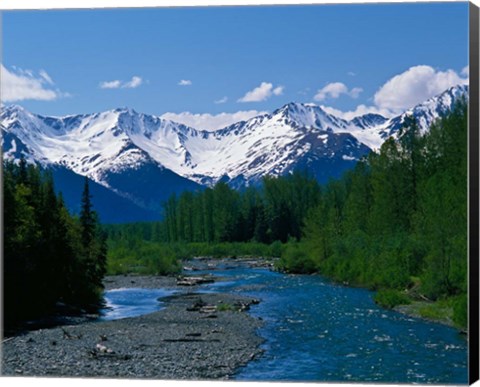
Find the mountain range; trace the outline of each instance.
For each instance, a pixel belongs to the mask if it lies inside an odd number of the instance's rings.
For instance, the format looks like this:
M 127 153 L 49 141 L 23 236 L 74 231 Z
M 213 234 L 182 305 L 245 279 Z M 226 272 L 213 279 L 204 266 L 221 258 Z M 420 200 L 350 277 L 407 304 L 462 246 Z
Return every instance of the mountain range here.
M 308 170 L 320 183 L 338 177 L 346 170 L 352 168 L 360 158 L 373 150 L 378 150 L 383 142 L 391 136 L 397 138 L 406 116 L 414 116 L 422 132 L 427 131 L 432 122 L 448 112 L 459 97 L 468 98 L 468 86 L 459 84 L 393 118 L 386 118 L 377 114 L 367 114 L 347 120 L 338 117 L 313 104 L 289 103 L 274 111 L 213 131 L 198 130 L 157 116 L 139 113 L 129 108 L 122 108 L 99 113 L 53 117 L 34 114 L 17 105 L 2 108 L 0 122 L 4 158 L 17 160 L 21 157 L 53 171 L 57 189 L 62 191 L 68 206 L 76 212 L 85 175 L 91 180 L 94 202 L 104 222 L 121 222 L 158 219 L 162 202 L 173 193 L 198 189 L 223 181 L 236 188 L 259 184 L 264 175 L 279 176 L 298 170 Z

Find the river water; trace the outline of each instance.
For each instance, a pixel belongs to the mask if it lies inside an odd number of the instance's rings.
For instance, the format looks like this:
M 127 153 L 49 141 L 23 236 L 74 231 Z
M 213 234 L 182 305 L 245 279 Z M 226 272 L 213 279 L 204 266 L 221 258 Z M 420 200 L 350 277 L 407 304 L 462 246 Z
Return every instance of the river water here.
M 225 280 L 202 286 L 203 292 L 229 292 L 261 299 L 261 303 L 252 307 L 250 312 L 253 316 L 262 318 L 265 323 L 258 333 L 265 339 L 264 354 L 240 369 L 235 378 L 239 380 L 272 381 L 316 381 L 355 382 L 467 384 L 467 340 L 454 329 L 380 308 L 372 300 L 373 293 L 363 289 L 340 286 L 319 276 L 291 275 L 274 272 L 264 268 L 237 267 L 232 269 L 212 270 L 210 274 L 222 276 Z M 164 290 L 128 290 L 107 292 L 107 299 L 117 319 L 123 316 L 112 295 L 131 305 L 142 304 L 141 310 L 132 313 L 131 307 L 125 307 L 130 316 L 144 313 L 151 305 L 154 311 L 162 306 L 154 300 L 160 296 L 169 294 Z
M 165 305 L 157 300 L 175 293 L 171 290 L 157 289 L 131 288 L 122 288 L 120 289 L 114 289 L 105 292 L 104 297 L 106 303 L 106 307 L 103 311 L 100 320 L 106 321 L 138 316 L 150 313 L 159 310 Z

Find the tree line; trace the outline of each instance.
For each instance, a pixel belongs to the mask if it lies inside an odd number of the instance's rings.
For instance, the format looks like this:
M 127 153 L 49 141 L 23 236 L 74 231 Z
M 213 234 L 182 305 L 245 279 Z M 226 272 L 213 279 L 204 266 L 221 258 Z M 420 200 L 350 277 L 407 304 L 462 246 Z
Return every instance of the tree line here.
M 179 196 L 173 195 L 163 204 L 163 222 L 116 226 L 108 230 L 110 239 L 123 248 L 128 240 L 131 247 L 143 239 L 160 249 L 183 250 L 187 257 L 190 251 L 212 251 L 205 247 L 222 244 L 222 248 L 240 242 L 271 244 L 276 241 L 282 242 L 282 248 L 275 247 L 267 251 L 280 252 L 279 269 L 299 273 L 320 273 L 341 282 L 389 291 L 382 294 L 386 305 L 392 305 L 405 299 L 400 292 L 432 300 L 451 300 L 455 313 L 454 318 L 459 325 L 466 326 L 467 312 L 467 127 L 467 102 L 459 101 L 448 115 L 436 121 L 425 134 L 421 132 L 414 118 L 407 116 L 397 139 L 389 138 L 378 152 L 372 152 L 338 180 L 333 180 L 322 186 L 306 173 L 296 173 L 280 177 L 265 177 L 261 185 L 238 191 L 221 182 L 212 188 L 196 192 L 185 192 Z M 202 249 L 185 250 L 186 245 L 198 247 Z
M 422 135 L 414 118 L 407 118 L 397 141 L 391 138 L 382 145 L 379 153 L 373 152 L 339 180 L 330 182 L 323 188 L 320 203 L 312 209 L 306 219 L 301 242 L 288 247 L 282 256 L 281 265 L 285 270 L 297 272 L 319 272 L 340 281 L 367 286 L 374 289 L 409 289 L 431 300 L 453 299 L 455 322 L 466 327 L 467 311 L 467 159 L 467 103 L 462 101 L 457 103 L 451 113 L 434 123 L 426 134 Z
M 308 211 L 320 201 L 321 189 L 317 181 L 306 172 L 295 172 L 291 175 L 279 177 L 265 177 L 260 187 L 249 187 L 242 191 L 237 191 L 223 182 L 217 183 L 214 187 L 195 192 L 187 191 L 179 195 L 173 194 L 163 205 L 163 222 L 143 222 L 120 225 L 107 225 L 106 229 L 111 240 L 123 240 L 132 243 L 143 240 L 147 241 L 173 243 L 193 243 L 254 242 L 268 244 L 278 241 L 285 243 L 291 238 L 300 239 L 304 220 Z
M 297 172 L 283 177 L 265 177 L 261 185 L 238 191 L 221 182 L 211 188 L 171 196 L 163 205 L 163 221 L 101 227 L 96 213 L 93 209 L 87 178 L 81 200 L 82 204 L 80 216 L 72 216 L 66 208 L 61 195 L 55 193 L 52 175 L 22 159 L 18 164 L 3 161 L 4 230 L 4 317 L 7 324 L 51 312 L 61 303 L 83 308 L 96 308 L 101 304 L 102 278 L 105 273 L 107 252 L 106 233 L 109 238 L 109 261 L 134 263 L 164 275 L 180 271 L 178 259 L 199 253 L 228 255 L 230 248 L 236 253 L 255 252 L 280 255 L 279 268 L 288 272 L 307 273 L 317 272 L 337 280 L 374 289 L 409 290 L 431 300 L 453 299 L 456 322 L 466 326 L 467 304 L 467 102 L 458 102 L 451 113 L 434 123 L 426 134 L 420 133 L 416 120 L 407 117 L 397 140 L 387 139 L 378 153 L 372 152 L 341 178 L 321 186 L 306 172 Z M 132 260 L 133 254 L 142 258 Z
M 41 317 L 53 312 L 62 304 L 75 309 L 95 310 L 102 302 L 102 281 L 106 265 L 106 234 L 101 230 L 97 214 L 93 209 L 87 178 L 81 198 L 81 211 L 78 217 L 69 213 L 60 194 L 56 194 L 52 174 L 34 165 L 28 164 L 23 157 L 18 164 L 8 161 L 3 161 L 3 198 L 4 218 L 3 267 L 4 323 L 7 328 L 26 319 Z
M 231 188 L 225 183 L 221 182 L 210 188 L 196 192 L 184 192 L 178 197 L 173 194 L 164 205 L 164 237 L 167 242 L 243 242 L 254 241 L 264 243 L 269 243 L 276 241 L 286 242 L 290 236 L 298 239 L 301 235 L 302 221 L 310 207 L 314 206 L 318 202 L 320 190 L 316 181 L 305 172 L 297 172 L 281 178 L 265 177 L 261 188 L 255 187 L 250 187 L 241 192 Z
M 288 242 L 289 238 L 300 238 L 304 219 L 308 209 L 315 205 L 320 197 L 320 188 L 315 179 L 304 172 L 296 172 L 291 175 L 277 178 L 265 177 L 260 187 L 250 187 L 242 191 L 238 191 L 221 182 L 210 188 L 194 192 L 185 192 L 178 196 L 174 194 L 163 204 L 163 221 L 104 226 L 108 236 L 109 255 L 108 268 L 110 274 L 118 274 L 132 271 L 144 274 L 173 274 L 182 269 L 177 261 L 195 256 L 208 256 L 217 257 L 250 255 L 271 257 L 281 255 L 282 243 Z

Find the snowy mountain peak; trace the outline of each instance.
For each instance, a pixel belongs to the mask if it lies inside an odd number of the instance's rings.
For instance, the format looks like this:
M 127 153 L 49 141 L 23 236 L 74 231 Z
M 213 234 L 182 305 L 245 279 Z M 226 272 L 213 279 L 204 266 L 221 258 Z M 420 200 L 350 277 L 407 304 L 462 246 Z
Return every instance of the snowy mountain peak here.
M 318 106 L 314 105 L 307 105 L 302 103 L 294 102 L 290 102 L 273 112 L 272 115 L 281 114 L 293 116 L 306 114 L 307 111 L 313 111 L 317 108 L 321 110 Z
M 139 114 L 132 108 L 128 107 L 124 106 L 126 107 L 119 107 L 113 110 L 113 112 L 121 114 L 135 115 Z
M 406 116 L 411 116 L 415 118 L 422 134 L 428 131 L 431 124 L 436 120 L 451 111 L 455 103 L 462 98 L 468 99 L 469 87 L 464 84 L 451 87 L 445 91 L 410 109 L 409 109 L 404 113 L 391 119 L 386 130 L 389 136 L 396 136 L 401 127 L 403 126 Z
M 88 176 L 101 184 L 109 185 L 104 179 L 108 172 L 138 169 L 146 165 L 154 165 L 162 169 L 167 169 L 184 178 L 203 184 L 213 184 L 221 179 L 249 184 L 260 180 L 265 174 L 280 175 L 298 168 L 315 168 L 324 173 L 339 173 L 368 151 L 378 149 L 389 136 L 397 136 L 407 114 L 415 116 L 422 130 L 426 130 L 433 121 L 450 110 L 455 100 L 468 95 L 468 85 L 458 85 L 392 119 L 371 113 L 360 116 L 348 121 L 328 113 L 317 105 L 292 102 L 285 105 L 269 114 L 263 114 L 213 132 L 199 130 L 152 115 L 139 113 L 130 108 L 120 108 L 98 113 L 57 117 L 45 117 L 30 113 L 20 106 L 14 105 L 3 108 L 0 117 L 4 132 L 9 134 L 8 144 L 4 141 L 4 149 L 8 145 L 7 157 L 16 157 L 20 149 L 42 164 L 62 165 L 79 174 Z
M 2 106 L 1 111 L 3 116 L 4 113 L 13 114 L 20 111 L 26 111 L 21 105 L 13 104 L 10 105 Z
M 424 112 L 429 111 L 433 114 L 434 111 L 439 116 L 444 114 L 450 110 L 455 102 L 459 99 L 463 97 L 468 98 L 468 92 L 469 90 L 468 85 L 463 84 L 451 87 L 439 95 L 435 96 L 405 112 L 407 114 L 414 114 L 412 115 L 417 116 Z
M 15 120 L 31 120 L 32 114 L 27 111 L 26 109 L 19 105 L 13 104 L 14 105 L 2 106 L 0 113 L 0 117 L 4 126 L 6 121 L 11 122 Z
M 328 116 L 329 114 L 325 112 L 322 108 L 316 105 L 310 104 L 306 104 L 295 102 L 291 102 L 287 104 L 276 110 L 272 114 L 272 116 L 278 115 L 282 115 L 286 117 L 289 117 L 295 120 L 305 120 L 305 117 L 318 116 Z
M 282 121 L 294 127 L 301 127 L 309 129 L 314 128 L 324 130 L 346 129 L 348 125 L 346 121 L 340 118 L 334 116 L 328 113 L 319 106 L 312 104 L 307 104 L 292 102 L 274 111 L 271 116 L 278 121 Z
M 379 114 L 371 113 L 369 113 L 364 115 L 356 117 L 349 121 L 349 124 L 355 126 L 359 127 L 363 129 L 379 126 L 385 124 L 388 120 L 388 119 Z

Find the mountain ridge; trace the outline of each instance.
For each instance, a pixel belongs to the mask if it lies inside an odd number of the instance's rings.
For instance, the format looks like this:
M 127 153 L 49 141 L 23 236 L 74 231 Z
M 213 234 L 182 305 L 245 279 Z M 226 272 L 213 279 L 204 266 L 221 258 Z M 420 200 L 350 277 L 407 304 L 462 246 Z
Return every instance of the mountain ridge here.
M 318 105 L 290 102 L 273 111 L 212 131 L 200 130 L 153 115 L 144 114 L 127 107 L 89 114 L 82 114 L 59 117 L 34 114 L 18 105 L 11 105 L 2 109 L 0 116 L 3 149 L 5 159 L 18 159 L 23 155 L 30 162 L 36 162 L 46 168 L 57 166 L 68 169 L 99 184 L 145 209 L 158 211 L 163 197 L 154 197 L 162 192 L 179 193 L 183 189 L 198 189 L 224 181 L 237 188 L 258 184 L 264 175 L 279 176 L 300 169 L 308 169 L 321 182 L 338 177 L 346 170 L 353 167 L 358 160 L 372 150 L 377 150 L 388 137 L 397 138 L 406 116 L 413 115 L 423 133 L 434 120 L 449 111 L 457 99 L 468 95 L 468 86 L 459 84 L 395 117 L 387 118 L 378 114 L 370 113 L 347 120 L 328 113 Z M 139 179 L 150 194 L 144 194 L 135 185 L 135 179 Z M 146 186 L 149 181 L 157 188 L 149 190 Z

